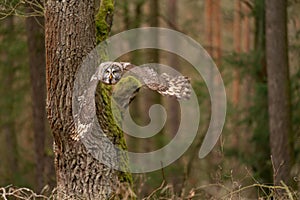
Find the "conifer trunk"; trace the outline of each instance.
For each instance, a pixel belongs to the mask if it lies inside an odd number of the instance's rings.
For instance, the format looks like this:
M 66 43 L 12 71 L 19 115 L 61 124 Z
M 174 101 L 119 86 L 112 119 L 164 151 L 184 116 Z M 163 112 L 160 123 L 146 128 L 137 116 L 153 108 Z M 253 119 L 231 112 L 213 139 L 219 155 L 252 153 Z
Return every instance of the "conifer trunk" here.
M 45 47 L 43 41 L 45 40 L 43 27 L 44 25 L 44 17 L 27 17 L 26 20 L 27 40 L 28 46 L 30 69 L 31 91 L 32 102 L 33 120 L 34 139 L 35 153 L 35 166 L 36 171 L 35 175 L 36 183 L 37 190 L 40 191 L 45 185 L 44 175 L 45 163 L 45 145 L 46 129 L 45 125 L 46 121 L 46 112 L 45 108 L 46 104 L 46 97 L 45 74 Z M 30 7 L 29 11 L 34 12 Z
M 290 180 L 291 156 L 291 147 L 289 142 L 289 138 L 291 133 L 291 120 L 289 78 L 287 39 L 287 0 L 279 0 L 275 1 L 271 0 L 266 0 L 266 58 L 267 64 L 268 86 L 268 97 L 269 117 L 270 139 L 271 153 L 273 162 L 274 174 L 273 176 L 275 184 L 280 184 L 280 180 L 288 183 Z

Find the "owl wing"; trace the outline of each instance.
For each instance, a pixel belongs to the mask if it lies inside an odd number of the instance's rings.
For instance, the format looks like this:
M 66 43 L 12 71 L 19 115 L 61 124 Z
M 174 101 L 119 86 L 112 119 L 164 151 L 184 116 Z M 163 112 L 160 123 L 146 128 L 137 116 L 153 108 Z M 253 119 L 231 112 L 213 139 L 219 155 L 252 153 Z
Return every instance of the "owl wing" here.
M 166 73 L 158 74 L 153 68 L 147 67 L 132 67 L 132 65 L 128 68 L 124 70 L 130 69 L 130 70 L 143 84 L 144 85 L 150 89 L 156 91 L 162 95 L 165 96 L 174 97 L 178 99 L 189 99 L 191 92 L 191 87 L 189 78 L 184 76 L 173 76 Z
M 125 71 L 122 78 L 119 82 L 114 88 L 113 97 L 115 101 L 121 108 L 126 109 L 135 97 L 139 91 L 141 87 L 145 86 L 152 90 L 157 91 L 163 91 L 167 90 L 167 84 L 163 80 L 159 80 L 161 79 L 157 72 L 151 68 L 147 67 L 141 67 L 126 63 L 127 66 L 122 69 Z M 121 64 L 124 66 L 122 62 Z M 128 72 L 128 74 L 125 73 Z
M 190 80 L 188 77 L 184 76 L 172 76 L 166 73 L 162 73 L 160 77 L 163 81 L 167 83 L 167 89 L 165 90 L 158 90 L 158 92 L 164 96 L 168 96 L 175 97 L 178 99 L 189 99 L 191 94 L 191 87 Z

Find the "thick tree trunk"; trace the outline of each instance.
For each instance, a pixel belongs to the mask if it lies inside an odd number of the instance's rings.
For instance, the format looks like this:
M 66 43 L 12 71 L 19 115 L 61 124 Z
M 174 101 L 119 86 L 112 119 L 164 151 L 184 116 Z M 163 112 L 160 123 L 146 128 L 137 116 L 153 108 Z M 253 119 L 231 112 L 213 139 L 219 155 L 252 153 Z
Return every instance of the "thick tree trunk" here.
M 31 88 L 32 103 L 33 119 L 33 123 L 34 137 L 36 174 L 35 175 L 37 190 L 40 191 L 44 187 L 45 183 L 44 177 L 45 159 L 45 143 L 46 129 L 45 125 L 46 115 L 46 96 L 45 73 L 45 60 L 44 31 L 43 27 L 44 23 L 44 17 L 27 17 L 26 20 L 27 38 L 29 57 L 30 70 Z M 30 9 L 28 10 L 32 12 L 34 10 Z
M 105 199 L 114 193 L 118 186 L 120 173 L 104 165 L 87 153 L 86 149 L 80 141 L 76 142 L 69 137 L 75 132 L 75 128 L 72 113 L 72 93 L 75 76 L 76 71 L 80 66 L 84 58 L 94 47 L 96 43 L 95 30 L 95 4 L 94 0 L 74 0 L 60 1 L 48 0 L 45 6 L 46 56 L 46 73 L 47 95 L 47 105 L 48 117 L 54 138 L 55 145 L 54 148 L 57 183 L 59 195 L 59 199 L 67 198 L 98 199 Z M 102 28 L 109 32 L 110 24 L 98 23 L 103 25 Z M 104 34 L 97 37 L 98 41 L 108 36 Z M 111 13 L 111 10 L 102 9 L 103 12 Z M 111 122 L 103 120 L 100 124 Z M 115 137 L 123 137 L 123 135 L 118 135 Z M 104 112 L 105 108 L 100 109 Z
M 269 121 L 271 153 L 274 167 L 274 183 L 279 185 L 281 180 L 287 183 L 290 181 L 291 155 L 291 150 L 289 142 L 289 138 L 291 131 L 291 113 L 290 106 L 289 75 L 287 41 L 287 0 L 279 0 L 275 1 L 271 0 L 266 0 L 266 50 L 268 82 Z

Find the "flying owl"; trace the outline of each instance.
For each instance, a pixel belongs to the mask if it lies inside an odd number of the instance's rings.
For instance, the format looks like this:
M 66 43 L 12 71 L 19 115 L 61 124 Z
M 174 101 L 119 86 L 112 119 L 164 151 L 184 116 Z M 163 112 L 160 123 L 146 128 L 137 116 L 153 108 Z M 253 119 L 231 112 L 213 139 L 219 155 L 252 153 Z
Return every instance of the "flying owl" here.
M 191 89 L 190 82 L 189 78 L 184 76 L 172 76 L 166 73 L 158 74 L 153 68 L 147 67 L 138 67 L 130 63 L 126 62 L 105 62 L 100 64 L 97 76 L 97 79 L 104 83 L 104 84 L 113 85 L 119 82 L 125 73 L 128 72 L 133 73 L 134 77 L 136 77 L 144 85 L 150 89 L 156 91 L 160 94 L 164 96 L 175 97 L 178 99 L 189 99 L 191 93 Z
M 139 82 L 138 86 L 135 84 L 122 83 L 124 89 L 114 97 L 115 100 L 121 108 L 125 109 L 136 95 L 140 86 L 145 86 L 152 90 L 156 91 L 163 96 L 175 97 L 177 99 L 189 99 L 191 94 L 191 87 L 189 78 L 184 76 L 172 76 L 166 73 L 159 74 L 152 68 L 148 66 L 143 67 L 139 67 L 127 62 L 105 62 L 100 64 L 96 71 L 92 76 L 87 85 L 83 84 L 86 88 L 75 99 L 73 111 L 77 110 L 74 116 L 77 132 L 70 137 L 76 140 L 85 136 L 87 132 L 90 132 L 93 127 L 94 117 L 96 113 L 94 100 L 96 87 L 97 87 L 98 81 L 108 85 L 115 85 L 122 80 L 122 79 L 127 73 Z M 82 86 L 82 83 L 77 85 Z

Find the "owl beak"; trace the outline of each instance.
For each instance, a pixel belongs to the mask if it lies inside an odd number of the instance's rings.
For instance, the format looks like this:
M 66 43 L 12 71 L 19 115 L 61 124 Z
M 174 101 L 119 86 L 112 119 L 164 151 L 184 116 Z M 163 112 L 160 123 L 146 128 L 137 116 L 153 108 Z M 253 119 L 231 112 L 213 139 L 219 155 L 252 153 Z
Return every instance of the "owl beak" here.
M 109 77 L 109 81 L 111 84 L 113 76 L 110 74 Z

